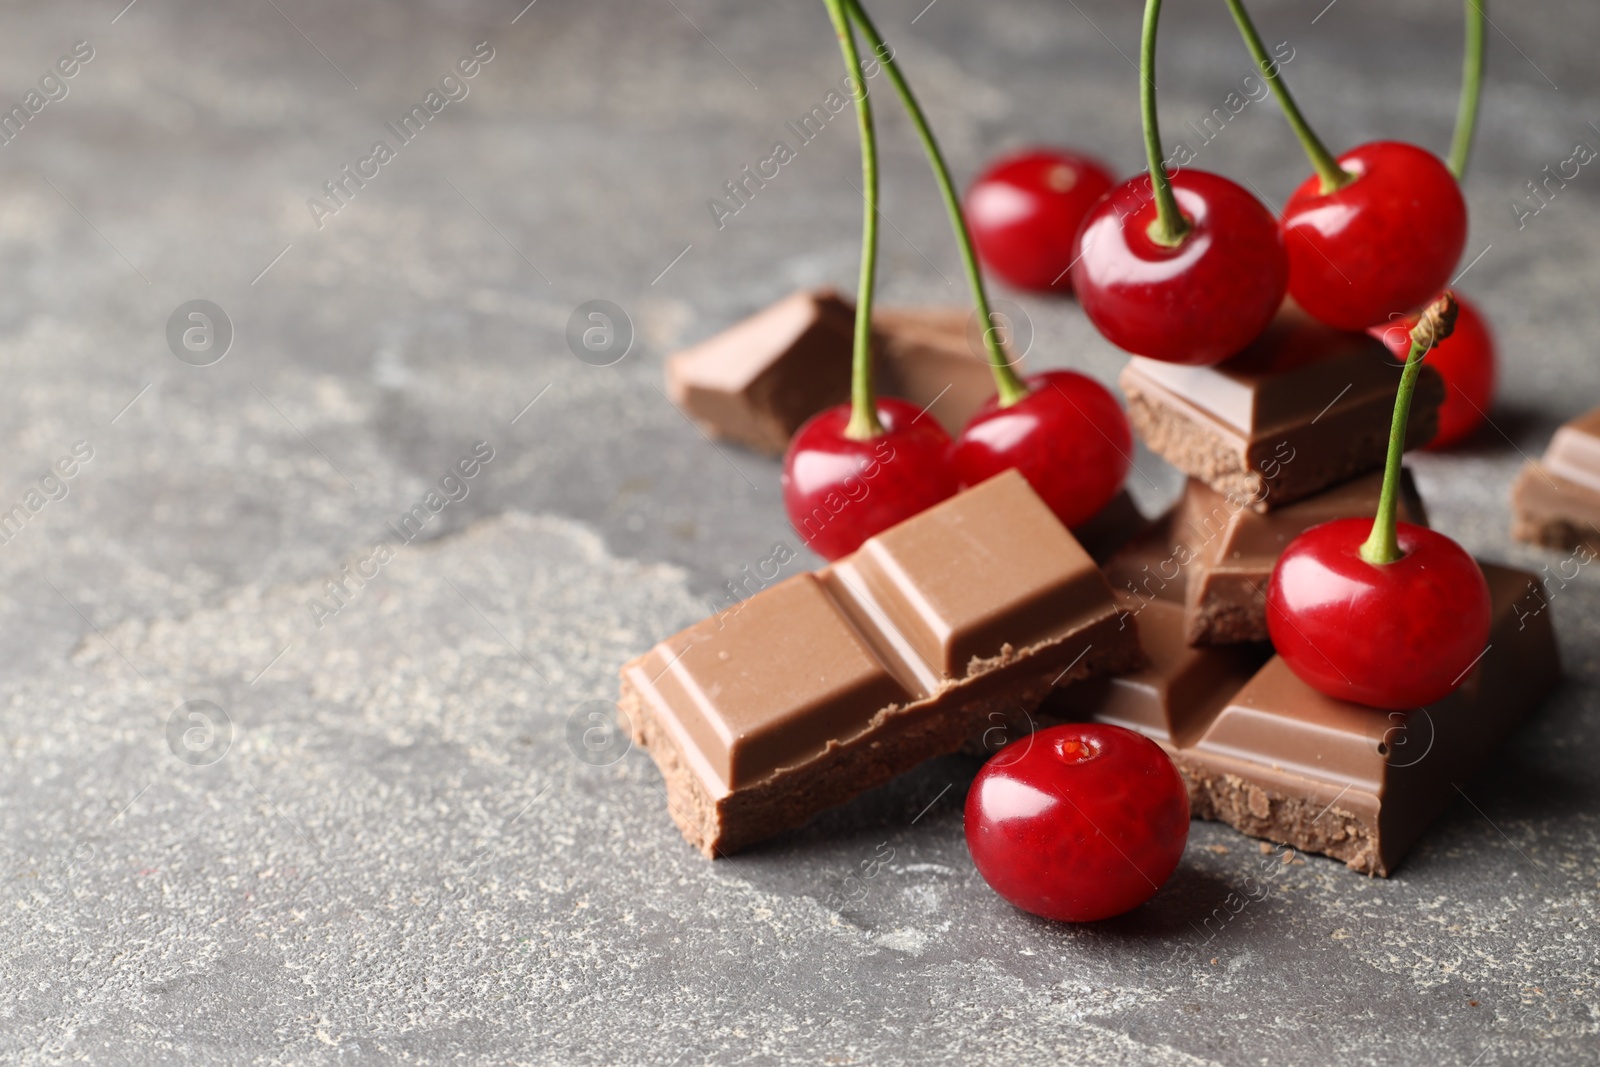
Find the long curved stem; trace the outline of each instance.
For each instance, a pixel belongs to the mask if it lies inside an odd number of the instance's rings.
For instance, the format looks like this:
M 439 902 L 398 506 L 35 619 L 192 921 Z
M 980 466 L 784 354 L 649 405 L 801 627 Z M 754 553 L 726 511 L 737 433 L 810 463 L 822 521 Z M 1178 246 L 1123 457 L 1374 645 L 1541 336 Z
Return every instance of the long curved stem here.
M 867 439 L 881 435 L 885 431 L 878 416 L 872 375 L 871 318 L 878 243 L 878 176 L 876 139 L 871 108 L 861 70 L 855 37 L 845 10 L 846 0 L 824 0 L 837 35 L 845 64 L 858 87 L 854 100 L 861 144 L 864 205 L 862 250 L 856 309 L 852 366 L 851 416 L 845 430 L 845 436 L 855 439 Z
M 1161 151 L 1157 110 L 1155 76 L 1156 36 L 1162 0 L 1147 0 L 1141 33 L 1140 88 L 1141 119 L 1149 172 L 1157 211 L 1157 218 L 1150 228 L 1149 236 L 1159 244 L 1173 248 L 1180 243 L 1190 228 L 1178 205 L 1165 169 Z
M 1246 46 L 1264 77 L 1273 87 L 1282 109 L 1321 181 L 1321 190 L 1325 195 L 1355 180 L 1355 175 L 1345 171 L 1309 126 L 1281 77 L 1277 63 L 1270 57 L 1241 0 L 1226 0 Z
M 954 232 L 966 276 L 979 317 L 985 325 L 983 336 L 986 351 L 997 389 L 999 406 L 1006 407 L 1027 396 L 1027 388 L 1011 366 L 1000 344 L 978 262 L 948 167 L 928 122 L 893 54 L 859 0 L 847 0 L 850 16 L 860 29 L 869 46 L 886 71 L 916 131 L 931 167 Z
M 1426 353 L 1452 333 L 1457 315 L 1458 305 L 1453 293 L 1447 290 L 1426 309 L 1411 332 L 1411 345 L 1397 392 L 1379 505 L 1369 537 L 1360 547 L 1359 554 L 1363 560 L 1376 565 L 1392 563 L 1401 558 L 1397 534 L 1397 510 L 1402 460 L 1413 393 Z
M 1483 72 L 1486 15 L 1482 7 L 1489 0 L 1465 0 L 1465 38 L 1461 88 L 1456 121 L 1449 157 L 1449 168 L 1458 181 L 1463 177 L 1470 155 L 1477 119 Z

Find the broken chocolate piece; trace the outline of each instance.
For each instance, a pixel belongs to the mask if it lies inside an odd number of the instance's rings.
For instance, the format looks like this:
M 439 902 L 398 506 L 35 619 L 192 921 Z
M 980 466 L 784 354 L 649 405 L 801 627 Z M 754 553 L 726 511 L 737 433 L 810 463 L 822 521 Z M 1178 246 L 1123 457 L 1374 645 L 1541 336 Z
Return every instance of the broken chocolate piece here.
M 1049 708 L 1058 714 L 1107 719 L 1138 730 L 1163 743 L 1189 784 L 1194 815 L 1224 821 L 1248 834 L 1337 858 L 1363 873 L 1389 875 L 1428 826 L 1453 802 L 1458 792 L 1555 685 L 1560 672 L 1556 642 L 1533 575 L 1501 566 L 1482 564 L 1493 602 L 1491 633 L 1486 650 L 1456 692 L 1428 708 L 1402 713 L 1374 709 L 1325 697 L 1295 676 L 1282 659 L 1274 656 L 1207 720 L 1205 712 L 1128 711 L 1107 697 L 1099 705 L 1082 700 L 1105 686 L 1102 682 L 1053 699 Z M 1190 656 L 1211 656 L 1239 649 L 1179 649 L 1173 642 L 1173 605 L 1154 601 L 1139 612 L 1139 626 L 1151 660 L 1145 671 L 1174 690 Z
M 634 739 L 651 753 L 666 780 L 670 812 L 685 837 L 709 856 L 726 854 L 792 827 L 937 755 L 956 751 L 991 712 L 1007 717 L 1034 709 L 1054 685 L 1130 667 L 1140 661 L 1136 627 L 1121 616 L 1097 567 L 1018 473 L 1008 471 L 870 539 L 856 552 L 815 573 L 803 574 L 761 591 L 732 611 L 689 628 L 623 667 L 621 705 Z
M 1600 408 L 1596 408 L 1562 426 L 1554 435 L 1542 459 L 1526 462 L 1512 486 L 1513 537 L 1522 541 L 1570 551 L 1582 549 L 1590 555 L 1600 554 Z
M 667 392 L 671 399 L 707 433 L 770 454 L 781 454 L 794 431 L 812 414 L 848 399 L 854 308 L 830 290 L 795 293 L 693 347 L 669 356 L 666 365 Z
M 730 440 L 765 454 L 781 454 L 795 431 L 812 415 L 849 399 L 855 307 L 831 290 L 797 292 L 699 344 L 669 356 L 666 363 L 667 393 L 710 437 Z M 880 395 L 900 397 L 924 409 L 953 435 L 995 391 L 985 356 L 969 339 L 969 310 L 936 308 L 874 310 L 873 321 L 876 384 Z
M 1183 366 L 1134 356 L 1119 378 L 1133 429 L 1154 452 L 1219 492 L 1245 499 L 1254 510 L 1267 512 L 1384 465 L 1400 369 L 1381 342 L 1369 336 L 1333 330 L 1314 321 L 1288 302 L 1263 335 L 1240 355 L 1214 367 Z M 1407 436 L 1408 448 L 1428 442 L 1436 432 L 1438 407 L 1444 396 L 1443 382 L 1434 369 L 1425 365 L 1417 379 Z

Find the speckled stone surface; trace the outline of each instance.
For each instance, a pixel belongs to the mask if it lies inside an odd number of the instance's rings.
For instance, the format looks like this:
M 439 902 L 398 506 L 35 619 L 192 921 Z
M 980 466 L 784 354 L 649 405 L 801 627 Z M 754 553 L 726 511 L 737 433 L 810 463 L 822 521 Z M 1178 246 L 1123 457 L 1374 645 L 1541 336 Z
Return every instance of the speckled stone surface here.
M 93 50 L 0 152 L 0 510 L 27 516 L 0 556 L 0 1060 L 22 1063 L 552 1063 L 1581 1064 L 1600 1056 L 1600 727 L 1600 578 L 1590 567 L 1549 584 L 1570 679 L 1389 880 L 1366 879 L 1327 859 L 1271 855 L 1224 827 L 1196 823 L 1184 864 L 1149 906 L 1085 929 L 1035 922 L 990 894 L 966 858 L 959 810 L 974 764 L 943 759 L 748 855 L 711 865 L 683 843 L 665 815 L 658 773 L 602 722 L 618 663 L 723 602 L 724 584 L 789 543 L 772 462 L 708 444 L 660 394 L 662 358 L 801 284 L 853 285 L 860 204 L 853 129 L 835 121 L 719 229 L 707 204 L 839 79 L 822 5 L 711 0 L 265 3 L 9 4 L 0 41 L 0 102 L 19 104 L 60 57 Z M 1596 164 L 1518 216 L 1510 202 L 1599 136 L 1595 6 L 1494 4 L 1482 138 L 1466 188 L 1474 217 L 1462 289 L 1489 313 L 1507 368 L 1494 426 L 1461 451 L 1413 461 L 1434 522 L 1484 557 L 1560 572 L 1563 556 L 1509 543 L 1506 488 L 1559 422 L 1600 401 Z M 872 7 L 927 103 L 963 181 L 992 153 L 1030 141 L 1067 141 L 1137 169 L 1137 4 L 883 0 Z M 1460 12 L 1444 0 L 1253 4 L 1266 39 L 1293 47 L 1285 74 L 1331 145 L 1392 135 L 1443 148 L 1453 119 Z M 909 129 L 886 109 L 882 295 L 898 303 L 960 301 L 958 263 Z M 1159 69 L 1167 141 L 1185 138 L 1251 71 L 1221 3 L 1169 3 Z M 1307 168 L 1271 102 L 1247 105 L 1197 157 L 1280 203 Z M 1069 304 L 1004 293 L 1026 312 L 1035 367 L 1072 365 L 1111 382 L 1123 361 Z M 438 113 L 332 213 L 306 203 L 358 162 L 481 41 L 475 77 L 443 86 Z M 595 299 L 623 307 L 635 337 L 622 359 L 576 358 L 565 337 L 576 308 Z M 223 309 L 233 340 L 196 351 L 168 346 L 168 317 L 197 298 Z M 1146 455 L 1130 486 L 1148 509 L 1176 493 L 1175 474 Z M 93 455 L 62 483 L 49 471 L 76 447 Z M 420 536 L 394 532 L 420 502 Z M 478 447 L 474 477 L 445 480 Z

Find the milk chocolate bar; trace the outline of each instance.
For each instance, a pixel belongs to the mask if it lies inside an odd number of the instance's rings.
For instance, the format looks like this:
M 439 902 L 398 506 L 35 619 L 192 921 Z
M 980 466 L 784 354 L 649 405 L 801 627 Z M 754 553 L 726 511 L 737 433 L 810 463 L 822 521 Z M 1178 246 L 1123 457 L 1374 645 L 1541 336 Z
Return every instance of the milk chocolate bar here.
M 1053 686 L 1135 666 L 1141 658 L 1135 624 L 1123 617 L 1096 565 L 1018 473 L 1007 471 L 870 539 L 856 552 L 815 573 L 797 575 L 657 645 L 622 668 L 620 704 L 634 739 L 652 754 L 666 781 L 670 812 L 686 839 L 710 856 L 724 855 L 790 828 L 937 755 L 955 752 L 991 713 L 1007 718 L 1036 708 Z
M 1526 462 L 1512 486 L 1513 538 L 1527 542 L 1570 551 L 1582 548 L 1591 554 L 1600 553 L 1600 408 L 1596 408 L 1558 428 L 1541 460 Z
M 1134 356 L 1119 377 L 1134 430 L 1153 451 L 1217 491 L 1244 499 L 1257 512 L 1277 508 L 1383 466 L 1401 369 L 1378 339 L 1329 329 L 1287 302 L 1264 334 L 1241 354 L 1213 367 L 1182 366 Z M 1436 432 L 1438 407 L 1444 396 L 1443 381 L 1431 367 L 1424 365 L 1416 385 L 1407 434 L 1407 448 L 1425 444 Z
M 1298 679 L 1280 657 L 1273 657 L 1245 682 L 1239 661 L 1219 657 L 1249 655 L 1245 647 L 1192 649 L 1181 637 L 1182 620 L 1173 604 L 1152 601 L 1137 612 L 1149 665 L 1127 678 L 1074 687 L 1051 698 L 1042 712 L 1056 718 L 1101 719 L 1141 731 L 1164 745 L 1188 783 L 1194 815 L 1221 820 L 1248 834 L 1343 860 L 1354 870 L 1389 876 L 1416 840 L 1559 680 L 1559 660 L 1548 612 L 1541 612 L 1535 577 L 1521 570 L 1483 563 L 1494 607 L 1488 647 L 1456 692 L 1428 708 L 1393 713 L 1327 698 Z
M 667 393 L 709 436 L 733 441 L 765 454 L 781 454 L 797 427 L 817 412 L 849 399 L 855 307 L 831 290 L 797 292 L 701 343 L 667 357 Z M 954 435 L 995 389 L 982 348 L 970 337 L 970 311 L 952 308 L 886 309 L 874 310 L 873 326 L 876 384 L 881 395 L 900 397 L 918 405 Z
M 1340 484 L 1317 495 L 1263 514 L 1252 510 L 1241 499 L 1220 494 L 1202 482 L 1190 478 L 1180 499 L 1146 532 L 1108 560 L 1104 567 L 1114 590 L 1144 600 L 1156 598 L 1183 603 L 1186 641 L 1199 646 L 1268 640 L 1264 595 L 1277 559 L 1292 540 L 1310 527 L 1339 518 L 1374 516 L 1381 491 L 1383 473 L 1377 472 Z M 1426 526 L 1426 512 L 1409 471 L 1402 469 L 1398 507 L 1400 520 Z

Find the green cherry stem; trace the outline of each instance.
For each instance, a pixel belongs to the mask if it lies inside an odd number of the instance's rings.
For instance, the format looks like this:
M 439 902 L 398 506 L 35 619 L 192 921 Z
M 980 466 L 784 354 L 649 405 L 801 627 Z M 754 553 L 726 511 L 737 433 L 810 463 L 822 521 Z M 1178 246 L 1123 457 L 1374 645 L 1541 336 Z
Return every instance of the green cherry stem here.
M 956 239 L 964 270 L 980 320 L 985 324 L 983 337 L 1001 408 L 1008 406 L 1027 396 L 1027 388 L 1011 366 L 1000 344 L 978 262 L 948 167 L 929 124 L 893 54 L 859 0 L 846 0 L 850 14 L 877 59 L 885 69 L 916 131 L 931 167 Z
M 1168 248 L 1179 245 L 1191 227 L 1178 206 L 1161 154 L 1156 97 L 1155 73 L 1157 28 L 1162 0 L 1146 0 L 1141 36 L 1140 87 L 1141 118 L 1149 172 L 1157 211 L 1157 219 L 1149 226 L 1148 236 L 1157 243 Z
M 1458 305 L 1453 293 L 1447 290 L 1427 307 L 1411 331 L 1411 345 L 1397 392 L 1380 500 L 1371 533 L 1358 551 L 1361 558 L 1371 564 L 1385 565 L 1401 558 L 1397 537 L 1397 505 L 1401 472 L 1401 461 L 1405 446 L 1410 408 L 1415 385 L 1427 352 L 1451 334 L 1456 320 Z
M 1463 177 L 1470 155 L 1476 125 L 1484 64 L 1485 25 L 1486 17 L 1483 6 L 1489 0 L 1465 0 L 1465 40 L 1460 97 L 1448 164 L 1451 172 L 1459 180 Z
M 1282 78 L 1278 65 L 1269 55 L 1241 0 L 1226 0 L 1246 46 L 1264 77 L 1271 85 L 1283 111 L 1320 179 L 1322 194 L 1331 193 L 1355 180 L 1356 176 L 1343 169 L 1307 123 Z
M 852 364 L 851 415 L 844 432 L 846 437 L 863 441 L 880 435 L 885 431 L 878 416 L 872 375 L 871 318 L 878 243 L 878 175 L 876 139 L 871 108 L 861 70 L 855 37 L 845 10 L 846 0 L 823 0 L 838 35 L 843 61 L 857 85 L 854 101 L 861 146 L 864 207 L 861 263 L 857 297 Z

